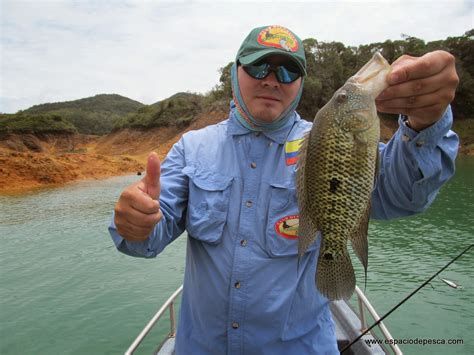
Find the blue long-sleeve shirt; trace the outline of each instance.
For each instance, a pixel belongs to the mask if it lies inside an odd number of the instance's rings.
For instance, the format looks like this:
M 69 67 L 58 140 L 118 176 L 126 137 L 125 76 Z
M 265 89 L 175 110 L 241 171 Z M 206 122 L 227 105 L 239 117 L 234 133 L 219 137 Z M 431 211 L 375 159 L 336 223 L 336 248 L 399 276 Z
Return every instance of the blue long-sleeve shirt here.
M 161 167 L 161 187 L 160 204 L 163 217 L 145 242 L 127 242 L 117 233 L 113 220 L 109 230 L 118 249 L 129 255 L 143 257 L 154 257 L 186 230 L 188 235 L 183 294 L 176 343 L 176 354 L 338 354 L 333 321 L 328 307 L 329 303 L 316 289 L 314 279 L 320 241 L 319 237 L 300 261 L 297 274 L 297 239 L 295 225 L 299 222 L 295 184 L 295 141 L 311 128 L 311 123 L 300 119 L 296 113 L 282 128 L 275 131 L 256 133 L 244 128 L 230 112 L 229 119 L 201 130 L 188 132 L 173 146 Z M 387 219 L 410 215 L 425 210 L 433 200 L 438 190 L 454 173 L 454 161 L 458 147 L 458 138 L 450 129 L 452 122 L 451 111 L 449 107 L 442 119 L 432 126 L 417 134 L 400 119 L 400 127 L 388 145 L 381 144 L 381 169 L 373 195 L 371 218 Z

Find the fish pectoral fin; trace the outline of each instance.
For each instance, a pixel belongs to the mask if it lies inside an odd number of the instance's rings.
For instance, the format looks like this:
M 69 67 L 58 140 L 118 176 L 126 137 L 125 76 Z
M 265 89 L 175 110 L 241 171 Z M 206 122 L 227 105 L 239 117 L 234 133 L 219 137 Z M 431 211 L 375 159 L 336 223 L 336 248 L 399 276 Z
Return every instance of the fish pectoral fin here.
M 317 228 L 307 214 L 306 214 L 304 209 L 301 209 L 299 217 L 298 236 L 298 257 L 301 258 L 312 243 L 314 243 L 316 239 L 318 230 Z
M 306 156 L 308 148 L 310 137 L 310 132 L 312 131 L 308 131 L 303 134 L 302 140 L 300 141 L 297 156 L 298 154 L 298 160 L 296 164 L 296 171 L 300 171 L 300 170 L 304 171 L 304 168 L 306 160 Z M 303 176 L 303 174 L 301 171 L 300 175 Z
M 382 162 L 382 158 L 383 158 L 379 150 L 378 145 L 376 148 L 376 159 L 374 177 L 374 182 L 373 189 L 375 189 L 380 171 Z
M 305 179 L 305 166 L 306 158 L 310 136 L 310 131 L 305 133 L 299 149 L 299 158 L 297 163 L 296 174 L 297 195 L 299 214 L 298 237 L 298 257 L 301 258 L 309 247 L 316 239 L 318 228 L 317 226 L 308 214 L 308 208 L 307 193 Z
M 371 204 L 369 199 L 369 202 L 359 222 L 359 223 L 351 234 L 350 237 L 352 248 L 362 264 L 364 268 L 365 274 L 367 274 L 368 260 L 368 227 L 370 211 Z

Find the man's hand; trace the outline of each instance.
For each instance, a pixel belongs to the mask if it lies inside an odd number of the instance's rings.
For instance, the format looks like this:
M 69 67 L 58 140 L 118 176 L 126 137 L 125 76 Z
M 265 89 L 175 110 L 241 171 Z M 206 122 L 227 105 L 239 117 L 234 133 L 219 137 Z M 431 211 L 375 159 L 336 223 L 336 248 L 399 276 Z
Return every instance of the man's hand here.
M 387 79 L 390 86 L 379 95 L 376 102 L 378 111 L 388 113 L 402 114 L 408 116 L 408 125 L 415 130 L 419 131 L 437 122 L 442 116 L 450 102 L 454 99 L 455 93 L 459 80 L 455 67 L 455 59 L 449 52 L 439 50 L 425 54 L 421 57 L 415 57 L 404 55 L 397 59 L 392 65 L 392 70 Z
M 115 206 L 115 216 L 114 220 L 118 233 L 125 239 L 129 241 L 142 241 L 147 239 L 156 224 L 160 221 L 162 217 L 159 204 L 160 186 L 160 164 L 159 159 L 156 153 L 152 152 L 148 157 L 145 177 L 140 181 L 129 186 L 124 190 Z

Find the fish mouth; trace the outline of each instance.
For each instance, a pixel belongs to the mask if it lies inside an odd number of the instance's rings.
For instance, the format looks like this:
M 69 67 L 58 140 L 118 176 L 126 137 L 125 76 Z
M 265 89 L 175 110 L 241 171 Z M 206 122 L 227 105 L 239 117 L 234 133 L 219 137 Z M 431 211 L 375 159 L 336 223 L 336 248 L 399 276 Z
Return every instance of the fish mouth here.
M 373 56 L 371 60 L 364 65 L 355 75 L 351 77 L 348 81 L 355 84 L 366 92 L 370 93 L 373 98 L 377 97 L 381 92 L 389 86 L 386 80 L 387 76 L 391 70 L 391 66 L 383 56 L 377 51 Z

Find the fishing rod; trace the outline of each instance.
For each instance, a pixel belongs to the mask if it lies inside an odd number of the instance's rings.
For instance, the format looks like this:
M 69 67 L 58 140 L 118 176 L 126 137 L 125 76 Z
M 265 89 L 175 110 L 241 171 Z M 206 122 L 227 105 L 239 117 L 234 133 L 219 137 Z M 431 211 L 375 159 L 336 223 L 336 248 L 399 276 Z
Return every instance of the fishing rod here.
M 345 347 L 340 351 L 341 355 L 343 353 L 359 340 L 372 329 L 385 319 L 387 317 L 400 306 L 425 286 L 431 281 L 439 274 L 474 246 L 474 244 L 470 244 L 466 249 L 453 259 L 447 264 L 421 285 L 407 296 L 389 311 L 361 334 Z

